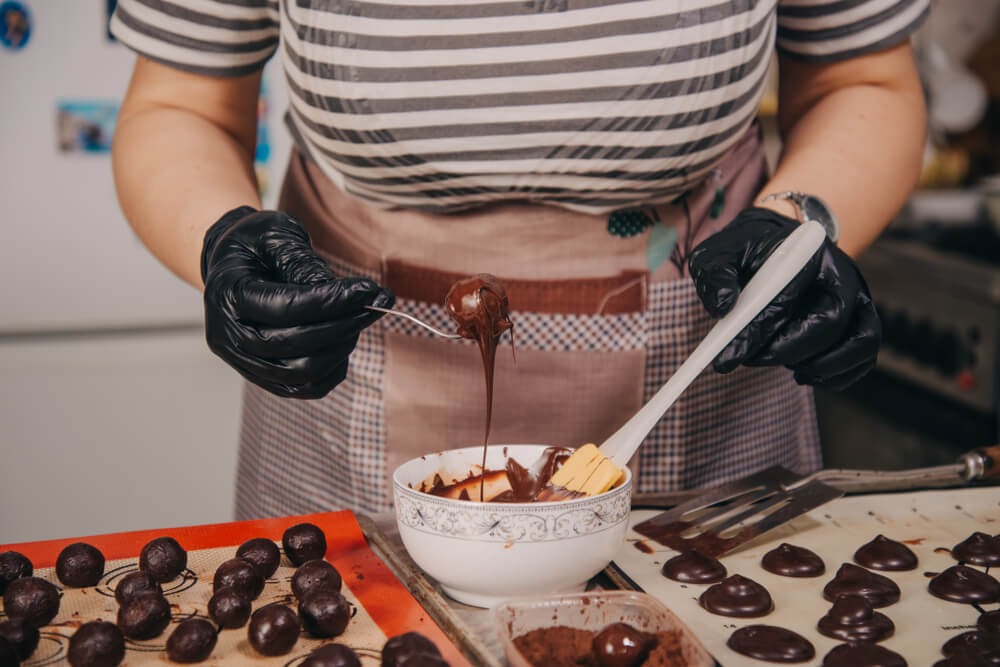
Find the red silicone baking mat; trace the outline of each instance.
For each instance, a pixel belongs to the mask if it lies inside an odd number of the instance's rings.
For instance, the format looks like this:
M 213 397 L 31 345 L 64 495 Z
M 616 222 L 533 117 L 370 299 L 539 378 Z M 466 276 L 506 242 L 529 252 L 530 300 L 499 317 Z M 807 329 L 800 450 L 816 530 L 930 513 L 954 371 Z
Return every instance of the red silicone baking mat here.
M 231 523 L 149 530 L 17 544 L 0 545 L 0 551 L 15 550 L 32 559 L 36 574 L 62 588 L 60 612 L 50 625 L 41 628 L 42 638 L 34 655 L 24 665 L 31 667 L 65 664 L 68 639 L 81 623 L 99 618 L 114 621 L 117 608 L 113 595 L 116 580 L 137 567 L 138 555 L 143 545 L 155 537 L 172 536 L 188 551 L 188 570 L 163 587 L 173 607 L 173 622 L 160 637 L 147 641 L 128 641 L 124 666 L 171 664 L 165 655 L 165 642 L 175 623 L 194 614 L 205 616 L 215 568 L 223 561 L 234 556 L 237 547 L 249 538 L 263 537 L 279 543 L 286 528 L 305 521 L 323 528 L 328 546 L 326 557 L 338 570 L 344 579 L 344 593 L 357 609 L 345 633 L 333 639 L 319 640 L 303 635 L 289 654 L 270 658 L 257 654 L 247 642 L 246 628 L 221 631 L 216 649 L 204 665 L 293 665 L 318 644 L 335 641 L 355 648 L 366 667 L 380 665 L 380 649 L 386 638 L 407 631 L 417 631 L 432 639 L 452 667 L 470 665 L 460 651 L 371 548 L 353 512 L 336 512 Z M 74 589 L 60 585 L 53 569 L 57 556 L 66 545 L 82 540 L 100 549 L 106 558 L 105 575 L 96 587 Z M 291 603 L 290 579 L 296 568 L 284 557 L 278 570 L 268 581 L 263 594 L 254 602 L 254 608 L 279 600 Z

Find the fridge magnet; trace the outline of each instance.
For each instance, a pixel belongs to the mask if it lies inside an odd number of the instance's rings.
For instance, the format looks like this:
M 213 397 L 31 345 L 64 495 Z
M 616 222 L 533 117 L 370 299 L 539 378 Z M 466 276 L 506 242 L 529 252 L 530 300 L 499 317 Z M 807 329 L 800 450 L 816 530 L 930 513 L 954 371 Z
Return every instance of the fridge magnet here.
M 85 100 L 60 100 L 57 104 L 57 137 L 58 147 L 61 152 L 105 153 L 109 151 L 119 108 L 118 102 Z
M 31 19 L 27 8 L 23 3 L 11 0 L 0 1 L 0 43 L 5 48 L 11 50 L 18 50 L 26 46 L 31 35 Z

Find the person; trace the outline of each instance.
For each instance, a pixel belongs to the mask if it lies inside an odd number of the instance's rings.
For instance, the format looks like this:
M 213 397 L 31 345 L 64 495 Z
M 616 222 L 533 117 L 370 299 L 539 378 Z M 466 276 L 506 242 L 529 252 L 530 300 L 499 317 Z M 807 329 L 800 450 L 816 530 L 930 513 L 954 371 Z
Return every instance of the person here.
M 485 405 L 481 359 L 473 342 L 446 340 L 364 306 L 395 307 L 448 330 L 443 301 L 450 285 L 469 274 L 493 273 L 507 288 L 517 339 L 516 355 L 498 354 L 491 443 L 598 444 L 627 420 L 689 354 L 764 259 L 804 216 L 790 191 L 823 201 L 840 227 L 776 301 L 736 338 L 661 419 L 631 462 L 638 494 L 712 485 L 779 463 L 802 473 L 821 466 L 812 386 L 845 387 L 872 369 L 881 335 L 871 296 L 853 259 L 876 238 L 904 203 L 918 176 L 926 132 L 923 95 L 908 39 L 929 13 L 928 0 L 689 0 L 678 3 L 619 0 L 376 1 L 120 0 L 110 25 L 117 40 L 138 53 L 113 140 L 113 169 L 122 210 L 135 232 L 164 265 L 204 293 L 206 337 L 210 348 L 245 378 L 235 515 L 240 519 L 343 508 L 375 512 L 391 507 L 391 473 L 401 462 L 428 452 L 483 444 Z M 262 69 L 270 57 L 280 57 L 289 95 L 288 124 L 295 143 L 275 210 L 263 210 L 252 167 Z M 764 153 L 758 111 L 775 61 L 782 151 L 772 170 Z

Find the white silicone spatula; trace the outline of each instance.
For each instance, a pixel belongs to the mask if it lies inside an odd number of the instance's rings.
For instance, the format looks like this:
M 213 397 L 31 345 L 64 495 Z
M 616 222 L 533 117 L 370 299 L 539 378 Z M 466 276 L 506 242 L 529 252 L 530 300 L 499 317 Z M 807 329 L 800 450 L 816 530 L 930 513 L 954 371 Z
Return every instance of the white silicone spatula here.
M 622 476 L 622 470 L 654 426 L 681 394 L 705 368 L 747 324 L 771 302 L 799 272 L 819 248 L 825 237 L 825 230 L 817 221 L 807 221 L 794 230 L 772 253 L 742 290 L 733 309 L 716 323 L 699 345 L 670 378 L 643 407 L 599 447 L 589 444 L 579 447 L 552 477 L 551 484 L 589 495 L 601 493 L 615 485 Z

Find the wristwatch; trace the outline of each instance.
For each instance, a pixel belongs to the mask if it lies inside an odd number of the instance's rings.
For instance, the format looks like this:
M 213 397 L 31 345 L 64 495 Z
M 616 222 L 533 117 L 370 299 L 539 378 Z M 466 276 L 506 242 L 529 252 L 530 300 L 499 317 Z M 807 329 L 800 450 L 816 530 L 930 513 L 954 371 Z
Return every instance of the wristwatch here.
M 828 237 L 832 242 L 836 243 L 839 237 L 839 224 L 836 217 L 823 200 L 816 196 L 794 191 L 786 191 L 767 195 L 759 201 L 762 202 L 777 200 L 787 200 L 795 204 L 799 212 L 800 221 L 816 221 L 824 228 Z

